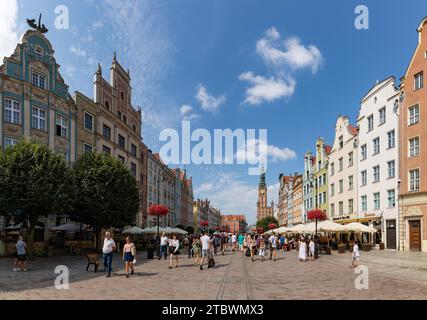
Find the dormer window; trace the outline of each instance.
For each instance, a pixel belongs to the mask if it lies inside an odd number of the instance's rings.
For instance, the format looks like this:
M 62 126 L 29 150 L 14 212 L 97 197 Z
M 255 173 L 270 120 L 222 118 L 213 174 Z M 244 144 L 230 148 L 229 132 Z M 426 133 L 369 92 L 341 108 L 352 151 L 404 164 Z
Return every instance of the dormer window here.
M 36 47 L 35 50 L 36 55 L 41 58 L 43 57 L 43 51 L 40 47 Z
M 32 84 L 40 88 L 45 89 L 46 81 L 46 77 L 42 74 L 38 72 L 34 71 L 32 73 Z

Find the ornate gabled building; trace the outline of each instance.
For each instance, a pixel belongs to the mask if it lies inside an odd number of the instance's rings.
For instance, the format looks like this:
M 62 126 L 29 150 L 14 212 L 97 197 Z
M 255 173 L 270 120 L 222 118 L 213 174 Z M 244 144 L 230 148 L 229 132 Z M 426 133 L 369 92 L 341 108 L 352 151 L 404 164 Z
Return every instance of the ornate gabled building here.
M 265 174 L 263 167 L 260 175 L 260 179 L 258 187 L 258 191 L 257 212 L 257 221 L 269 216 L 274 216 L 274 203 L 272 202 L 270 207 L 268 206 L 268 202 L 267 195 L 268 191 L 266 183 Z
M 78 153 L 77 146 L 77 116 L 75 104 L 69 93 L 69 88 L 60 74 L 60 66 L 55 59 L 54 50 L 50 42 L 45 36 L 47 29 L 33 24 L 33 29 L 27 31 L 11 56 L 4 58 L 3 63 L 0 67 L 0 147 L 4 147 L 14 145 L 23 137 L 34 139 L 48 146 L 56 152 L 63 154 L 66 160 L 71 163 L 76 161 Z M 50 227 L 56 226 L 56 216 L 40 219 L 39 227 L 36 232 L 36 240 L 46 238 Z M 5 226 L 5 220 L 0 217 L 0 229 Z

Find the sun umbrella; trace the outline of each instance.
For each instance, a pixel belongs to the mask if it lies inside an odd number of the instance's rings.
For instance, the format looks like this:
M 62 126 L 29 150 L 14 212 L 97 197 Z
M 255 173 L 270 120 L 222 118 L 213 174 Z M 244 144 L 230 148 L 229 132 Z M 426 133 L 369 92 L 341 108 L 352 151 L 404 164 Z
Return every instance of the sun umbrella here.
M 129 228 L 122 231 L 123 234 L 140 234 L 144 233 L 144 229 L 142 229 L 138 227 L 134 226 L 134 227 Z
M 341 225 L 328 220 L 326 220 L 318 223 L 318 231 L 323 232 L 339 232 L 346 231 L 345 227 Z
M 80 231 L 80 227 L 76 225 L 71 223 L 67 223 L 53 228 L 50 228 L 50 230 L 57 231 L 62 231 L 75 232 Z
M 362 232 L 373 233 L 377 232 L 377 230 L 368 226 L 361 224 L 362 223 L 352 222 L 354 223 L 350 223 L 343 226 L 344 230 L 349 231 L 358 232 Z

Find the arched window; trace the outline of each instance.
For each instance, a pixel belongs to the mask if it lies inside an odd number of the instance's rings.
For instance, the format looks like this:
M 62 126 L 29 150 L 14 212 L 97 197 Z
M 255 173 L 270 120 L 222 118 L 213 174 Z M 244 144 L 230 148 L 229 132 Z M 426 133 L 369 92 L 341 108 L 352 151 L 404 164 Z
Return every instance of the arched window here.
M 108 111 L 110 109 L 109 102 L 107 101 L 105 101 L 105 107 Z

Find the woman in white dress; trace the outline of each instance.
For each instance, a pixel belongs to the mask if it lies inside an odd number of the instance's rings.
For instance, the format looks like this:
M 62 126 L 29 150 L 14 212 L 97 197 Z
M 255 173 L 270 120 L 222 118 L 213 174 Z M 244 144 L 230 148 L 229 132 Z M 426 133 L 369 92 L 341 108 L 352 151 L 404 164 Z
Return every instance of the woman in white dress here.
M 299 244 L 299 255 L 298 257 L 301 262 L 305 262 L 306 260 L 306 243 L 304 238 L 302 238 Z

